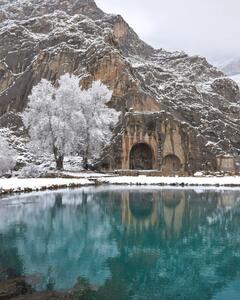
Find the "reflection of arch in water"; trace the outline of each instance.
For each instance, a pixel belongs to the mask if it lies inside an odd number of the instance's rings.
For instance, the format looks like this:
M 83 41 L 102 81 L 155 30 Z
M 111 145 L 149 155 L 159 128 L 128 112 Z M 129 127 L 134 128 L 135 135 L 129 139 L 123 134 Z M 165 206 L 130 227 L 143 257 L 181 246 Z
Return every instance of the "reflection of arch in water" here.
M 181 163 L 180 159 L 175 155 L 173 154 L 169 154 L 163 158 L 162 165 L 162 170 L 169 173 L 179 172 L 180 171 L 182 166 Z
M 135 218 L 140 220 L 143 219 L 149 218 L 152 214 L 153 208 L 152 194 L 148 193 L 140 193 L 136 194 L 130 193 L 129 198 L 129 207 L 132 214 Z
M 130 229 L 132 228 L 136 231 L 141 231 L 157 225 L 158 223 L 158 199 L 157 194 L 151 193 L 134 193 L 126 192 L 122 194 L 122 223 L 126 225 Z
M 133 170 L 152 170 L 153 168 L 153 152 L 151 148 L 148 144 L 144 143 L 138 143 L 133 146 L 130 152 L 130 169 Z

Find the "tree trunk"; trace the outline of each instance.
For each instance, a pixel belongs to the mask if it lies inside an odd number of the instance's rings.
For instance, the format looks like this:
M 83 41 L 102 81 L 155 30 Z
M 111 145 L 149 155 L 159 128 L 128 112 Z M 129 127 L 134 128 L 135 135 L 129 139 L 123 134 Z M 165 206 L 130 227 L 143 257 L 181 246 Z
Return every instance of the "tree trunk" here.
M 85 156 L 83 159 L 83 168 L 87 170 L 88 170 L 88 158 Z
M 54 144 L 53 149 L 53 153 L 55 158 L 56 166 L 57 170 L 61 170 L 63 169 L 63 165 L 64 155 L 60 155 L 58 150 L 57 147 L 56 148 Z
M 62 170 L 63 168 L 63 164 L 64 156 L 60 156 L 56 158 L 56 166 L 57 170 Z
M 87 137 L 86 144 L 87 142 L 85 153 L 83 160 L 83 165 L 84 169 L 88 170 L 88 165 L 89 149 L 89 144 L 90 140 L 89 142 L 90 137 L 89 132 L 89 128 L 87 128 Z

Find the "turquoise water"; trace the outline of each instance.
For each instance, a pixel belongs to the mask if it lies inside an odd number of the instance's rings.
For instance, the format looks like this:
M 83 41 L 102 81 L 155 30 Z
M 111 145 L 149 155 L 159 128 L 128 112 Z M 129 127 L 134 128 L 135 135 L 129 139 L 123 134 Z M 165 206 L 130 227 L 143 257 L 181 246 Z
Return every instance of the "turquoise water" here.
M 203 300 L 240 300 L 240 192 L 236 190 L 225 191 L 176 189 L 116 188 L 105 188 L 101 187 L 23 196 L 0 200 L 0 280 L 25 275 L 36 290 L 67 290 L 72 288 L 80 278 L 85 278 L 95 292 L 95 300 L 146 300 L 176 299 Z

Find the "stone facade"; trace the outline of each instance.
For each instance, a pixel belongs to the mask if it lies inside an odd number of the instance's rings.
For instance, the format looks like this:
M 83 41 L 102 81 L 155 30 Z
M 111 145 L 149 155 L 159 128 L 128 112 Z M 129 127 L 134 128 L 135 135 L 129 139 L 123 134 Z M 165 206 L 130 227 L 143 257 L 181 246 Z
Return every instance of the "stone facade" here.
M 240 172 L 240 159 L 239 157 L 235 157 L 230 155 L 220 155 L 216 157 L 218 158 L 217 159 L 218 171 L 223 172 L 234 173 L 239 174 Z
M 180 173 L 184 173 L 184 165 L 186 161 L 183 148 L 180 128 L 176 122 L 168 122 L 168 120 L 163 121 L 161 117 L 161 113 L 129 113 L 125 115 L 124 132 L 122 136 L 122 169 L 141 170 L 161 170 L 163 174 L 174 173 L 178 174 Z
M 50 0 L 51 6 L 48 0 L 31 0 L 21 2 L 7 1 L 0 16 L 2 27 L 0 39 L 0 117 L 7 119 L 6 115 L 15 113 L 18 123 L 18 113 L 25 109 L 33 86 L 37 85 L 43 78 L 55 84 L 61 75 L 69 73 L 79 76 L 82 87 L 87 89 L 94 80 L 100 80 L 113 91 L 113 97 L 109 105 L 122 113 L 122 118 L 111 145 L 106 151 L 98 165 L 100 170 L 129 170 L 133 172 L 151 170 L 152 174 L 186 174 L 190 175 L 197 171 L 215 171 L 219 169 L 216 156 L 220 154 L 229 154 L 235 157 L 240 154 L 240 90 L 237 84 L 211 65 L 203 58 L 196 56 L 191 57 L 181 52 L 171 53 L 162 49 L 155 49 L 143 42 L 121 16 L 105 14 L 93 0 L 69 1 Z M 236 164 L 240 169 L 240 161 Z M 11 26 L 5 20 L 10 20 Z
M 122 173 L 129 173 L 134 174 L 139 172 L 151 175 L 191 175 L 195 172 L 201 170 L 217 170 L 217 161 L 215 156 L 205 148 L 206 141 L 198 137 L 196 132 L 190 129 L 186 124 L 175 119 L 169 114 L 163 111 L 155 112 L 136 112 L 132 111 L 126 113 L 123 117 L 121 129 L 110 147 L 106 149 L 106 154 L 100 164 L 100 169 L 108 170 L 118 170 Z

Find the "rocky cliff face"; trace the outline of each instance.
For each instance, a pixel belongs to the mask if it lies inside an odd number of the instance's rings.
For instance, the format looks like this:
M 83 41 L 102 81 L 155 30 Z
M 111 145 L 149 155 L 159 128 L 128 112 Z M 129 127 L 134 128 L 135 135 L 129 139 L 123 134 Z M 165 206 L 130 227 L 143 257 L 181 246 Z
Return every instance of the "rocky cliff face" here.
M 170 53 L 162 49 L 156 50 L 144 43 L 120 16 L 106 14 L 100 10 L 92 0 L 43 0 L 5 0 L 0 2 L 0 116 L 10 111 L 19 112 L 25 108 L 32 86 L 37 84 L 43 77 L 54 82 L 65 72 L 69 72 L 79 75 L 81 81 L 84 86 L 88 86 L 93 79 L 100 79 L 113 90 L 113 97 L 111 105 L 124 112 L 132 108 L 136 111 L 147 111 L 151 112 L 164 111 L 170 114 L 181 123 L 185 124 L 207 143 L 207 146 L 212 153 L 231 153 L 235 155 L 240 152 L 240 92 L 237 84 L 211 65 L 203 58 L 197 56 L 191 57 L 181 52 Z

